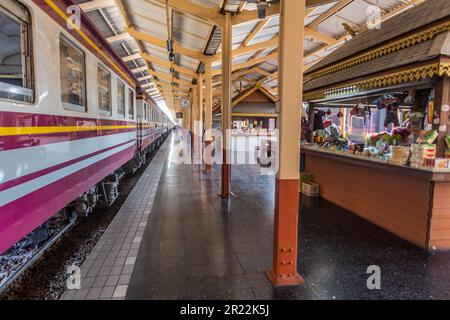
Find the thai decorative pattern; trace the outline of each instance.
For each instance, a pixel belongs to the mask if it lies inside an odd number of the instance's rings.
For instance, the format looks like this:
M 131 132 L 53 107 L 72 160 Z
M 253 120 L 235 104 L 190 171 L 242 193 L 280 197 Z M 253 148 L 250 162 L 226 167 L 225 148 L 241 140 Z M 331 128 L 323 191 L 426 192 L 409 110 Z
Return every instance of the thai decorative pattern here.
M 450 63 L 442 63 L 437 62 L 409 69 L 374 77 L 351 83 L 334 87 L 327 89 L 323 89 L 304 93 L 303 97 L 305 102 L 307 101 L 351 94 L 370 89 L 379 88 L 403 83 L 423 80 L 435 76 L 450 76 Z
M 392 53 L 432 39 L 440 33 L 450 30 L 450 20 L 409 36 L 385 45 L 342 62 L 317 71 L 309 75 L 305 76 L 305 82 L 342 70 L 349 68 L 354 66 Z

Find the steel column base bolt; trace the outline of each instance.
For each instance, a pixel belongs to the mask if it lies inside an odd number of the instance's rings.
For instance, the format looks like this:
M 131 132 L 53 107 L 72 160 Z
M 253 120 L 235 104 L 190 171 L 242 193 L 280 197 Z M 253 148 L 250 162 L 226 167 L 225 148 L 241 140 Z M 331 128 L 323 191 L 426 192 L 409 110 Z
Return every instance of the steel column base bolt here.
M 305 282 L 303 278 L 297 273 L 288 275 L 281 274 L 277 274 L 273 271 L 271 270 L 266 273 L 267 276 L 274 286 L 296 286 L 303 285 Z

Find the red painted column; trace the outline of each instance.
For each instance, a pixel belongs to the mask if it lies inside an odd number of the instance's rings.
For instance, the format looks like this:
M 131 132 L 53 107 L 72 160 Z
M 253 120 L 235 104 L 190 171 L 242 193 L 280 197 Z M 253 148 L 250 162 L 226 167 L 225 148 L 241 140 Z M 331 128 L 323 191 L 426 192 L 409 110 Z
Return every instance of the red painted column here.
M 204 151 L 205 157 L 205 172 L 210 172 L 213 170 L 212 163 L 212 159 L 211 152 L 213 139 L 212 132 L 212 103 L 213 105 L 212 98 L 212 63 L 208 61 L 205 65 L 205 153 Z
M 293 0 L 281 0 L 280 38 L 279 71 L 279 92 L 280 114 L 278 123 L 279 135 L 279 142 L 278 146 L 279 154 L 278 172 L 276 181 L 275 200 L 275 211 L 273 253 L 273 265 L 271 270 L 267 272 L 268 277 L 275 286 L 301 285 L 304 281 L 297 272 L 299 195 L 298 189 L 299 183 L 301 118 L 303 58 L 304 24 L 305 1 Z
M 230 140 L 231 136 L 229 132 L 231 128 L 231 76 L 232 70 L 231 66 L 232 62 L 232 31 L 231 14 L 227 11 L 223 29 L 222 42 L 223 40 L 222 51 L 222 125 L 223 159 L 221 179 L 222 182 L 221 187 L 221 198 L 227 198 L 232 195 L 231 190 L 231 142 Z
M 304 282 L 302 278 L 297 271 L 297 258 L 298 252 L 297 248 L 298 234 L 297 229 L 298 223 L 299 201 L 299 194 L 298 189 L 299 183 L 299 179 L 288 180 L 276 178 L 275 201 L 275 213 L 273 250 L 273 265 L 271 270 L 267 274 L 269 279 L 274 285 L 281 286 L 299 285 Z
M 212 145 L 212 141 L 209 140 L 205 140 L 205 171 L 208 172 L 212 172 L 213 170 L 212 164 L 211 149 Z

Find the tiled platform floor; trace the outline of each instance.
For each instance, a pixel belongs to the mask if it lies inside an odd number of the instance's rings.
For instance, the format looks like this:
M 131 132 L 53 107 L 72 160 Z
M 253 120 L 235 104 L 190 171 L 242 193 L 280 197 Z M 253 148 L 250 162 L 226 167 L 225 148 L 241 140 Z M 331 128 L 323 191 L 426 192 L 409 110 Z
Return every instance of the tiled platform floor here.
M 233 191 L 236 196 L 229 201 L 222 201 L 217 195 L 220 184 L 220 169 L 211 174 L 204 174 L 198 166 L 169 164 L 165 166 L 143 238 L 126 296 L 127 299 L 450 299 L 450 253 L 429 254 L 360 219 L 348 212 L 321 200 L 303 199 L 299 225 L 299 270 L 306 282 L 304 286 L 274 289 L 263 274 L 271 266 L 274 195 L 274 177 L 260 175 L 257 166 L 233 166 Z M 381 290 L 372 291 L 367 289 L 366 282 L 369 276 L 366 271 L 369 265 L 378 265 L 381 269 Z
M 149 215 L 151 210 L 158 185 L 169 149 L 169 138 L 158 151 L 142 176 L 109 227 L 102 236 L 92 252 L 81 267 L 81 290 L 67 290 L 60 299 L 66 300 L 97 300 L 108 299 L 123 300 L 126 294 Z

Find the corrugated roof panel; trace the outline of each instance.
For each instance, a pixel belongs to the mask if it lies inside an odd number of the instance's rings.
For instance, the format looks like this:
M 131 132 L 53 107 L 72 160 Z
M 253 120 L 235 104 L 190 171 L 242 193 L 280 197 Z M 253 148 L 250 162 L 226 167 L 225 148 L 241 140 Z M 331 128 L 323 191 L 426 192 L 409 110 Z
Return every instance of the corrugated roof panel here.
M 270 40 L 274 38 L 277 34 L 278 33 L 268 33 L 266 34 L 258 34 L 258 36 L 253 39 L 252 40 L 249 44 L 250 45 L 258 44 L 258 43 Z
M 346 34 L 346 31 L 342 24 L 345 23 L 349 24 L 351 27 L 356 28 L 359 26 L 364 26 L 371 14 L 369 8 L 374 5 L 379 6 L 384 14 L 383 10 L 389 11 L 401 1 L 387 0 L 379 0 L 373 4 L 364 0 L 354 0 L 354 1 L 331 17 L 319 24 L 317 30 L 325 34 L 330 35 L 335 38 L 338 38 L 344 34 Z
M 101 10 L 108 21 L 110 26 L 114 29 L 115 33 L 118 34 L 123 33 L 125 30 L 125 26 L 123 17 L 121 15 L 116 7 L 107 7 L 109 8 L 104 8 Z
M 159 24 L 153 21 L 148 21 L 139 17 L 134 19 L 135 26 L 136 30 L 162 40 L 167 40 L 167 32 L 166 28 L 162 28 Z
M 262 69 L 270 73 L 272 73 L 276 71 L 278 69 L 271 64 L 265 63 L 265 62 L 259 66 Z
M 212 8 L 216 8 L 220 6 L 222 2 L 222 0 L 189 0 L 193 3 L 204 7 Z
M 185 32 L 178 31 L 174 30 L 173 33 L 173 39 L 179 44 L 185 48 L 196 51 L 200 53 L 202 53 L 203 49 L 206 44 L 206 39 L 202 38 L 200 38 L 192 34 L 188 34 Z
M 277 47 L 278 46 L 272 46 L 274 47 L 270 47 L 261 52 L 261 53 L 257 56 L 260 57 L 266 56 L 272 53 Z
M 247 35 L 258 25 L 259 21 L 254 21 L 256 22 L 251 22 L 243 24 L 239 24 L 239 25 L 233 27 L 233 37 L 235 36 L 244 35 L 242 34 Z
M 173 11 L 173 28 L 180 31 L 197 36 L 206 40 L 209 36 L 211 28 L 211 25 L 207 23 L 201 22 L 197 19 L 192 17 L 189 15 L 181 13 L 177 11 Z
M 185 56 L 179 56 L 179 57 L 178 61 L 180 65 L 186 67 L 190 69 L 196 70 L 198 66 L 199 61 L 195 59 Z
M 233 36 L 233 46 L 237 46 L 237 47 L 241 45 L 246 38 L 247 38 L 248 34 L 242 34 L 244 35 L 237 36 Z
M 89 18 L 93 23 L 99 31 L 103 37 L 107 38 L 116 35 L 103 17 L 101 12 L 98 10 L 94 10 L 96 11 L 91 11 L 87 13 L 87 14 Z
M 280 16 L 275 16 L 271 18 L 270 19 L 267 23 L 266 22 L 265 28 L 269 28 L 275 26 L 279 26 L 280 22 Z
M 278 60 L 273 58 L 265 61 L 267 62 L 266 63 L 274 65 L 274 66 L 278 65 Z
M 129 15 L 132 19 L 137 16 L 145 18 L 148 20 L 156 21 L 164 25 L 166 24 L 166 10 L 164 5 L 150 1 L 142 0 L 125 0 L 126 6 L 128 9 Z
M 250 58 L 256 53 L 252 52 L 250 53 L 245 54 L 235 57 L 233 60 L 233 64 L 236 64 L 247 61 Z
M 317 50 L 321 47 L 323 46 L 322 42 L 318 41 L 314 38 L 309 37 L 305 37 L 304 46 L 304 51 L 307 53 L 312 52 Z

